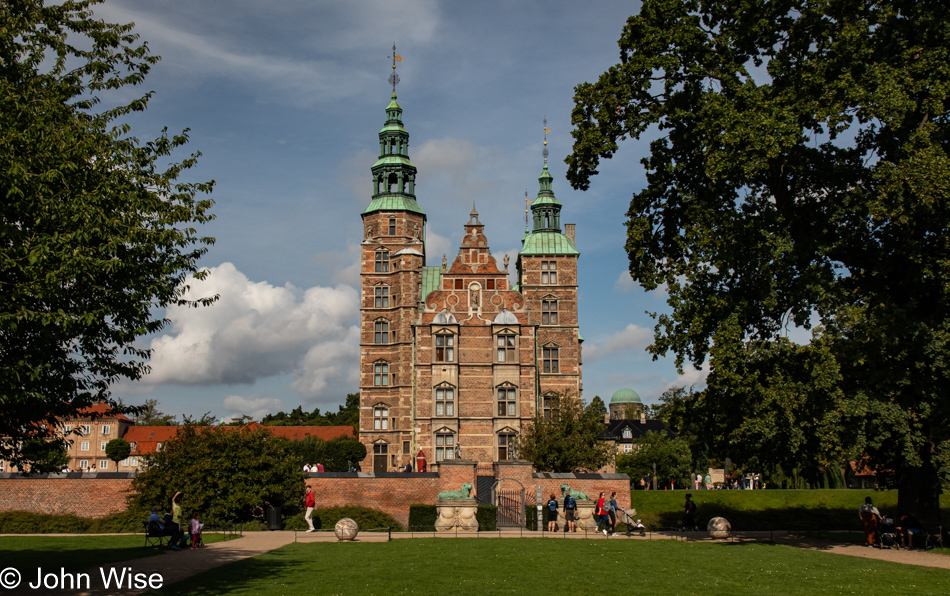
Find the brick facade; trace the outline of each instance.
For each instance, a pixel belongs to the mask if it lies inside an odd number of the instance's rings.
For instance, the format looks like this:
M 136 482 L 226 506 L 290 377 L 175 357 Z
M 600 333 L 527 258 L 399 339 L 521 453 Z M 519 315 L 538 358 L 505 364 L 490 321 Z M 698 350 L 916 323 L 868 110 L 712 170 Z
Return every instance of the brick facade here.
M 84 517 L 98 518 L 123 511 L 127 508 L 126 498 L 131 485 L 133 474 L 117 473 L 107 473 L 94 477 L 88 476 L 84 478 L 45 477 L 26 478 L 16 477 L 0 478 L 0 512 L 23 511 L 45 514 L 64 515 L 68 514 Z
M 510 443 L 555 393 L 581 392 L 581 340 L 578 330 L 577 253 L 572 223 L 561 234 L 560 205 L 554 197 L 546 164 L 539 180 L 540 190 L 534 205 L 534 231 L 525 235 L 516 264 L 517 283 L 512 287 L 507 256 L 501 264 L 491 253 L 484 227 L 473 205 L 455 258 L 443 255 L 441 266 L 426 266 L 426 217 L 416 201 L 415 170 L 408 157 L 408 134 L 402 124 L 402 110 L 394 99 L 387 108 L 387 121 L 380 134 L 380 157 L 373 167 L 374 191 L 369 207 L 362 213 L 364 232 L 361 248 L 361 299 L 360 440 L 367 446 L 367 458 L 361 463 L 362 471 L 386 472 L 412 464 L 421 450 L 432 470 L 441 461 L 462 457 L 485 465 L 514 458 Z

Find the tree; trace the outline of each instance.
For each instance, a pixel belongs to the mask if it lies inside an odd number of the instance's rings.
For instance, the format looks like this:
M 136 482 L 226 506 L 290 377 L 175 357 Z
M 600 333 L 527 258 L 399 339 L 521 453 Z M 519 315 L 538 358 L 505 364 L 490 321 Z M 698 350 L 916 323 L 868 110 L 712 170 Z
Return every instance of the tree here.
M 21 465 L 26 460 L 18 445 L 34 438 L 65 445 L 56 423 L 96 403 L 118 404 L 110 395 L 109 385 L 120 379 L 139 379 L 146 371 L 149 351 L 136 343 L 138 337 L 161 330 L 167 322 L 155 313 L 171 304 L 209 304 L 212 299 L 186 300 L 185 277 L 204 278 L 196 263 L 213 239 L 199 237 L 193 226 L 210 221 L 212 201 L 195 197 L 211 191 L 213 183 L 183 183 L 178 177 L 196 163 L 197 153 L 167 166 L 168 158 L 187 142 L 187 133 L 171 136 L 164 130 L 156 140 L 145 143 L 130 135 L 130 116 L 147 108 L 151 92 L 130 101 L 124 87 L 140 84 L 156 60 L 129 25 L 108 24 L 95 19 L 91 8 L 101 0 L 66 0 L 48 7 L 43 0 L 7 0 L 0 7 L 0 263 L 0 435 L 10 439 L 0 444 L 0 457 Z M 37 472 L 46 466 L 34 461 Z
M 106 445 L 106 454 L 108 458 L 118 464 L 118 462 L 129 457 L 131 450 L 131 446 L 129 442 L 122 438 L 117 438 L 109 441 Z
M 291 441 L 290 448 L 294 462 L 300 469 L 305 464 L 323 464 L 326 472 L 349 472 L 349 465 L 361 462 L 366 456 L 366 447 L 357 439 L 346 437 L 339 437 L 326 441 L 313 437 L 307 437 L 302 440 Z
M 175 492 L 182 491 L 184 509 L 197 509 L 211 523 L 263 520 L 264 505 L 286 506 L 291 515 L 301 503 L 304 474 L 294 461 L 288 440 L 271 436 L 267 429 L 182 426 L 174 437 L 166 442 L 163 450 L 147 455 L 145 469 L 133 480 L 131 502 L 144 510 L 168 503 Z
M 837 425 L 824 426 L 865 456 L 870 465 L 895 472 L 900 508 L 928 521 L 939 520 L 937 454 L 946 452 L 950 429 L 945 389 L 950 379 L 946 348 L 950 347 L 950 234 L 950 176 L 948 94 L 950 87 L 950 35 L 943 2 L 891 0 L 872 3 L 769 1 L 645 0 L 639 14 L 628 20 L 620 40 L 621 59 L 595 82 L 575 87 L 573 154 L 567 158 L 569 180 L 575 188 L 587 189 L 601 158 L 611 158 L 623 138 L 655 137 L 645 160 L 647 187 L 634 194 L 628 214 L 626 247 L 632 276 L 649 291 L 666 284 L 671 313 L 659 315 L 651 351 L 656 357 L 673 351 L 678 363 L 703 364 L 713 347 L 754 356 L 760 346 L 747 350 L 741 343 L 777 340 L 790 325 L 819 328 L 813 342 L 838 365 L 840 394 L 808 406 L 826 421 L 842 413 Z M 715 375 L 724 367 L 714 353 L 710 363 Z M 773 358 L 794 358 L 793 351 L 779 349 Z
M 321 413 L 320 408 L 315 408 L 311 413 L 305 412 L 300 405 L 289 413 L 281 411 L 275 414 L 268 414 L 262 418 L 261 424 L 273 426 L 352 426 L 358 433 L 359 415 L 359 401 L 360 397 L 359 392 L 347 395 L 345 405 L 340 405 L 337 412 L 331 412 Z
M 662 482 L 672 481 L 683 486 L 688 486 L 691 469 L 692 456 L 688 445 L 684 439 L 667 437 L 665 433 L 649 431 L 634 444 L 634 452 L 630 454 L 619 454 L 616 458 L 616 468 L 619 473 L 626 473 L 633 479 L 643 478 L 654 473 L 654 463 L 656 467 L 656 478 Z
M 27 467 L 24 473 L 39 473 L 49 471 L 60 471 L 68 464 L 70 459 L 68 451 L 58 443 L 46 441 L 38 438 L 30 438 L 23 445 L 22 450 Z
M 578 394 L 571 392 L 554 396 L 550 418 L 546 418 L 542 412 L 537 413 L 515 440 L 515 450 L 519 458 L 534 462 L 536 469 L 547 472 L 570 472 L 595 471 L 609 462 L 612 455 L 612 446 L 601 439 L 605 429 L 603 424 L 606 408 L 600 398 L 595 398 L 590 405 L 584 407 Z
M 158 401 L 155 399 L 147 399 L 143 406 L 139 407 L 139 412 L 134 419 L 138 426 L 173 426 L 177 425 L 177 418 L 173 415 L 168 415 L 158 409 Z

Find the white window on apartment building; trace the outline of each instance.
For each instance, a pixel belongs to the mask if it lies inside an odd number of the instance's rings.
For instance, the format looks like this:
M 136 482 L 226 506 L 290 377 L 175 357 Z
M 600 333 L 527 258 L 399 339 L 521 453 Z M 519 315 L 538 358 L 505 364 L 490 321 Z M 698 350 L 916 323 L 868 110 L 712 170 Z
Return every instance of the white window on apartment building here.
M 135 442 L 131 442 L 130 445 L 130 451 L 135 451 L 137 448 L 137 443 Z
M 104 452 L 106 448 L 107 444 L 107 441 L 102 441 L 100 445 L 100 450 Z
M 80 460 L 79 463 L 79 467 L 82 471 L 89 468 L 89 464 L 88 460 Z
M 111 432 L 111 425 L 106 424 L 101 427 L 102 431 L 101 431 L 103 435 L 109 435 Z
M 80 447 L 80 451 L 89 451 L 89 447 L 90 443 L 87 441 L 82 441 Z
M 104 470 L 108 469 L 108 460 L 100 460 L 99 463 L 99 469 Z
M 156 451 L 162 451 L 163 449 L 163 443 L 161 442 L 157 442 L 156 447 Z
M 138 466 L 139 464 L 139 458 L 137 457 L 130 457 L 129 460 L 129 465 L 133 467 Z
M 91 426 L 89 425 L 82 425 L 81 428 L 81 434 L 84 436 L 91 434 Z
M 72 425 L 68 424 L 66 424 L 63 426 L 63 430 L 64 434 L 65 434 L 69 433 L 72 429 Z

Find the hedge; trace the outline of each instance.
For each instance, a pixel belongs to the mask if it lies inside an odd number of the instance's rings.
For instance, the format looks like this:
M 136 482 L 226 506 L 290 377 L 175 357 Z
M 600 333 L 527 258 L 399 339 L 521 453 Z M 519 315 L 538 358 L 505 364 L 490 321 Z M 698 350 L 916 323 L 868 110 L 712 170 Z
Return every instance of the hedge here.
M 315 509 L 311 518 L 315 529 L 333 529 L 339 520 L 345 518 L 353 519 L 360 529 L 375 529 L 391 527 L 395 530 L 402 530 L 402 526 L 390 515 L 375 509 L 359 506 L 346 506 Z M 306 529 L 308 526 L 306 522 L 304 513 L 300 513 L 287 517 L 282 520 L 282 529 Z

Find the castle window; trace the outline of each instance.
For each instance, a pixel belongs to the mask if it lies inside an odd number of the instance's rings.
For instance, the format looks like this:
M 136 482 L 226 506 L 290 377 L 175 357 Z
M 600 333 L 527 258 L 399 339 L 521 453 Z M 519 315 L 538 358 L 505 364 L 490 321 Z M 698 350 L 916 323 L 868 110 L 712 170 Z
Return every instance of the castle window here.
M 435 416 L 441 416 L 450 417 L 455 415 L 455 399 L 454 388 L 449 386 L 436 388 Z
M 448 334 L 437 334 L 435 337 L 435 362 L 454 362 L 454 335 Z
M 550 420 L 557 411 L 558 407 L 558 398 L 556 394 L 548 394 L 543 397 L 543 415 L 545 419 Z
M 558 325 L 558 306 L 556 300 L 542 300 L 542 325 Z
M 511 433 L 502 433 L 498 435 L 498 461 L 502 461 L 515 459 L 514 445 L 515 435 Z
M 544 347 L 542 360 L 544 373 L 559 373 L 559 349 L 556 347 Z
M 391 236 L 395 236 L 396 234 L 396 219 L 392 218 L 390 219 L 389 220 L 389 235 Z
M 375 272 L 380 273 L 389 272 L 389 252 L 384 250 L 380 250 L 375 252 Z
M 498 335 L 496 340 L 497 346 L 496 356 L 499 363 L 511 363 L 516 362 L 515 345 L 515 334 L 504 333 Z
M 499 387 L 497 391 L 498 401 L 498 409 L 497 407 L 498 416 L 505 417 L 511 417 L 516 416 L 516 389 L 512 386 Z
M 376 363 L 374 366 L 374 386 L 388 386 L 390 380 L 388 363 Z
M 374 409 L 374 430 L 389 430 L 389 417 L 388 419 L 389 411 L 387 406 L 376 406 Z
M 436 451 L 436 461 L 454 460 L 455 435 L 447 431 L 437 433 L 435 437 Z
M 557 284 L 557 271 L 556 269 L 557 261 L 541 261 L 541 284 Z
M 389 308 L 389 287 L 383 286 L 378 286 L 374 288 L 375 294 L 375 299 L 374 306 L 377 308 Z
M 381 320 L 374 323 L 374 343 L 379 344 L 386 344 L 390 342 L 389 326 L 389 322 L 385 320 Z

